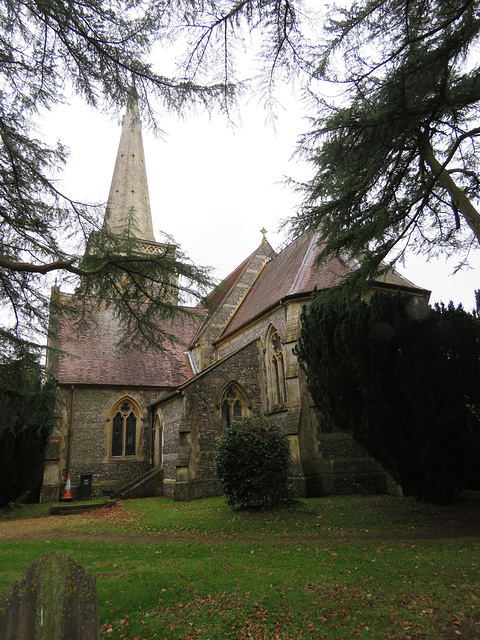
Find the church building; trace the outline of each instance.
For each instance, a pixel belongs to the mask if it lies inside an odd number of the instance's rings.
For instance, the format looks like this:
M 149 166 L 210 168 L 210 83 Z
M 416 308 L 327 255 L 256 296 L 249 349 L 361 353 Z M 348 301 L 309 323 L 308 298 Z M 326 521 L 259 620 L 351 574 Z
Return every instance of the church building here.
M 47 361 L 48 375 L 58 382 L 59 396 L 55 428 L 47 448 L 41 502 L 61 499 L 67 476 L 71 475 L 72 495 L 78 497 L 82 474 L 92 474 L 93 496 L 118 495 L 124 496 L 163 495 L 181 501 L 220 494 L 214 471 L 215 445 L 226 425 L 239 418 L 256 413 L 264 414 L 279 424 L 289 440 L 292 457 L 291 479 L 297 496 L 390 492 L 390 477 L 345 433 L 323 433 L 295 353 L 303 305 L 308 305 L 313 291 L 335 287 L 356 266 L 346 257 L 334 257 L 318 266 L 315 261 L 320 251 L 316 235 L 303 235 L 276 254 L 263 229 L 260 244 L 198 305 L 193 316 L 172 322 L 166 328 L 177 340 L 163 351 L 142 351 L 118 346 L 119 321 L 106 302 L 97 299 L 92 321 L 77 327 L 72 319 L 51 313 L 51 351 Z M 136 104 L 127 107 L 103 227 L 120 237 L 134 210 L 136 219 L 135 234 L 146 252 L 170 250 L 168 246 L 156 242 L 152 224 L 140 122 Z M 393 271 L 371 285 L 371 290 L 404 291 L 421 298 L 428 298 L 428 293 Z M 75 306 L 77 295 L 54 291 L 52 295 Z

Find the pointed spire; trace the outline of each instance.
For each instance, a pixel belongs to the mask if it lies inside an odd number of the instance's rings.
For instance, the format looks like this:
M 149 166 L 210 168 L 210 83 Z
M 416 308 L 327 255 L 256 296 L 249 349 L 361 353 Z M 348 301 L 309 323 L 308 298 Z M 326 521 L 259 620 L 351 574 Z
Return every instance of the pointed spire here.
M 155 242 L 153 230 L 148 188 L 137 96 L 136 90 L 133 84 L 125 115 L 122 121 L 122 132 L 109 194 L 104 223 L 104 228 L 114 235 L 123 235 L 130 226 L 130 235 L 139 239 Z

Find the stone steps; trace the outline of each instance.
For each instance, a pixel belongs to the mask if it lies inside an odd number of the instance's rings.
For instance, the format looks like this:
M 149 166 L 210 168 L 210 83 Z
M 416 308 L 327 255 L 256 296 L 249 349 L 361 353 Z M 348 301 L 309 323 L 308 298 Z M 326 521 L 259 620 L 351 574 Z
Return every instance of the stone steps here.
M 155 468 L 148 471 L 116 490 L 113 494 L 115 497 L 122 498 L 129 498 L 156 497 L 163 495 L 163 469 Z
M 116 504 L 116 500 L 109 499 L 109 500 L 98 501 L 66 502 L 57 503 L 50 506 L 50 515 L 69 515 L 82 513 L 104 507 L 111 507 Z

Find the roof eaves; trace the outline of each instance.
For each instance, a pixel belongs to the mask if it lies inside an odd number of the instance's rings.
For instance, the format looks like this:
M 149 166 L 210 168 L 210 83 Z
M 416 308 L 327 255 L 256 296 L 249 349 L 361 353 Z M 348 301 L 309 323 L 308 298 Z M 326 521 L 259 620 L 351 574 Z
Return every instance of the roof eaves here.
M 217 347 L 223 343 L 262 321 L 265 317 L 272 313 L 275 309 L 280 308 L 290 302 L 304 299 L 306 302 L 310 299 L 313 293 L 313 291 L 300 291 L 296 293 L 289 293 L 277 302 L 269 307 L 253 318 L 240 325 L 234 332 L 221 334 L 217 339 L 213 341 L 213 345 Z M 414 292 L 419 295 L 426 294 L 429 298 L 431 291 L 424 289 L 418 287 L 412 283 L 409 285 L 403 285 L 373 280 L 370 285 L 373 287 L 378 287 L 395 290 L 401 289 Z M 324 290 L 334 289 L 336 287 L 330 287 Z
M 146 406 L 149 411 L 165 401 L 168 401 L 172 399 L 177 396 L 181 395 L 181 390 L 179 389 L 175 389 L 163 395 L 159 398 L 153 402 Z
M 432 292 L 427 289 L 421 288 L 416 285 L 412 283 L 402 276 L 402 277 L 406 282 L 406 284 L 400 284 L 382 281 L 383 280 L 371 280 L 371 286 L 374 287 L 375 286 L 381 288 L 392 290 L 396 289 L 400 289 L 413 292 L 419 295 L 426 294 L 429 298 Z
M 175 390 L 159 398 L 149 405 L 148 408 L 152 408 L 161 404 L 165 401 L 170 400 L 174 397 L 182 394 L 184 389 L 198 380 L 203 377 L 217 366 L 225 362 L 258 340 L 255 337 L 246 344 L 208 366 L 198 374 L 180 386 Z
M 304 290 L 300 292 L 286 295 L 274 304 L 265 309 L 259 314 L 253 318 L 248 320 L 232 332 L 230 334 L 226 333 L 218 337 L 213 343 L 214 346 L 218 346 L 249 328 L 262 321 L 267 316 L 272 313 L 276 309 L 285 306 L 288 302 L 296 300 L 309 300 L 311 297 L 312 291 L 305 292 Z

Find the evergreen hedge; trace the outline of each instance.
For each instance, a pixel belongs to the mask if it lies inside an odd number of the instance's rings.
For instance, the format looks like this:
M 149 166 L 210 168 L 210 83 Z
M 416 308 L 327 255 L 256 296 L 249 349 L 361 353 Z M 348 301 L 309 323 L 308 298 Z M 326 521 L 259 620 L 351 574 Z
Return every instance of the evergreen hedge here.
M 480 456 L 480 324 L 478 318 L 453 304 L 430 307 L 410 297 L 376 293 L 368 303 L 362 300 L 319 295 L 311 306 L 303 312 L 301 333 L 297 351 L 301 365 L 306 372 L 309 390 L 318 409 L 321 428 L 326 431 L 348 431 L 385 468 L 402 487 L 404 493 L 426 501 L 447 502 L 455 499 L 464 488 L 479 488 L 478 463 Z

